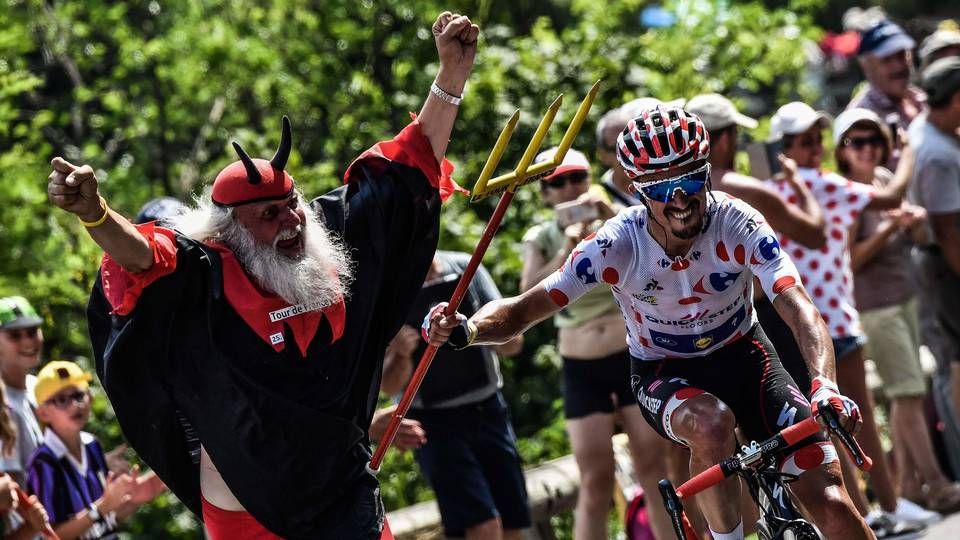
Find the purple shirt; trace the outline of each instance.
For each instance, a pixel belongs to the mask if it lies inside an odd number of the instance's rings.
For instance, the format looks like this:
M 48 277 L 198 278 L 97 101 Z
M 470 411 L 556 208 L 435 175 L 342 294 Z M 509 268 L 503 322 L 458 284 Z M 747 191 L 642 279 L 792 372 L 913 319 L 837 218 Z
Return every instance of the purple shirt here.
M 30 492 L 36 495 L 48 513 L 50 522 L 54 526 L 69 520 L 78 513 L 88 509 L 92 503 L 103 495 L 108 470 L 103 450 L 94 437 L 85 431 L 80 434 L 83 447 L 82 459 L 78 462 L 67 450 L 65 445 L 49 427 L 44 433 L 44 441 L 30 459 L 27 469 L 27 481 Z M 103 539 L 116 539 L 116 519 L 112 512 L 96 523 L 81 536 L 82 540 Z

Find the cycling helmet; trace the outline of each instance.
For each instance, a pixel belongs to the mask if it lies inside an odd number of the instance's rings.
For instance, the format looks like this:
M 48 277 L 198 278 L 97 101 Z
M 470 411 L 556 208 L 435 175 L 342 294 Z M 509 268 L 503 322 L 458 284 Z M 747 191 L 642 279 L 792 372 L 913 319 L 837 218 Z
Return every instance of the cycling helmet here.
M 671 170 L 698 161 L 707 159 L 709 155 L 709 135 L 698 115 L 688 112 L 677 106 L 660 105 L 643 111 L 638 116 L 629 121 L 617 140 L 617 157 L 627 176 L 640 184 L 644 183 L 642 176 Z

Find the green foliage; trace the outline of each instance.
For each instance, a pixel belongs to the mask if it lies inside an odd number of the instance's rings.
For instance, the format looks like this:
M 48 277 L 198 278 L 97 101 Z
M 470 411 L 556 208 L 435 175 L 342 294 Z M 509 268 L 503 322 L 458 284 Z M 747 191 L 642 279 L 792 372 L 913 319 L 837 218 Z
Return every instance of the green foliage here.
M 0 296 L 17 292 L 29 296 L 45 318 L 49 358 L 91 357 L 83 312 L 100 253 L 73 218 L 47 205 L 44 179 L 53 155 L 95 167 L 109 205 L 130 216 L 149 198 L 167 194 L 185 198 L 197 195 L 221 167 L 235 159 L 228 142 L 236 138 L 252 155 L 270 155 L 278 140 L 280 114 L 290 114 L 294 125 L 294 149 L 289 165 L 305 194 L 315 195 L 336 185 L 350 160 L 373 142 L 389 137 L 409 121 L 407 112 L 418 110 L 438 65 L 429 26 L 443 7 L 474 15 L 485 28 L 479 56 L 449 151 L 462 183 L 472 183 L 505 119 L 517 107 L 524 115 L 503 164 L 515 163 L 547 104 L 562 91 L 566 100 L 556 124 L 564 126 L 593 80 L 603 79 L 603 90 L 575 146 L 590 152 L 596 118 L 604 111 L 635 97 L 651 95 L 666 99 L 712 91 L 759 100 L 768 108 L 794 97 L 812 98 L 813 91 L 803 77 L 803 41 L 819 36 L 809 17 L 820 0 L 794 2 L 795 10 L 765 8 L 762 2 L 666 1 L 665 6 L 679 15 L 679 25 L 658 31 L 641 28 L 638 13 L 648 3 L 642 0 L 463 1 L 306 1 L 205 0 L 193 2 L 8 0 L 0 9 L 0 204 Z M 563 427 L 558 361 L 550 324 L 528 332 L 524 353 L 504 362 L 505 389 L 528 466 L 570 452 Z M 519 192 L 485 261 L 505 295 L 516 293 L 521 266 L 520 239 L 525 229 L 546 217 L 535 188 Z M 191 517 L 167 496 L 136 515 L 127 528 L 139 538 L 196 538 Z M 445 208 L 442 247 L 471 252 L 496 201 L 470 205 L 461 197 Z M 397 508 L 430 496 L 409 454 L 390 453 L 381 478 L 387 507 Z M 96 401 L 97 434 L 109 449 L 122 439 L 103 396 Z M 551 142 L 558 141 L 561 129 L 554 127 Z

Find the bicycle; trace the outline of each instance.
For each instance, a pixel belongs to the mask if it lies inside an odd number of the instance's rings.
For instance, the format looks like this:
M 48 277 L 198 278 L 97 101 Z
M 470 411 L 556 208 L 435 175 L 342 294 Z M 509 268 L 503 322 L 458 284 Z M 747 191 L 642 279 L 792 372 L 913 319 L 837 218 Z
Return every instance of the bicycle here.
M 760 518 L 757 524 L 757 535 L 760 540 L 826 540 L 817 528 L 805 519 L 794 504 L 786 484 L 795 480 L 798 476 L 778 471 L 775 458 L 792 445 L 819 432 L 822 428 L 815 417 L 810 417 L 761 442 L 752 441 L 737 453 L 693 477 L 675 489 L 670 481 L 666 479 L 659 481 L 659 487 L 667 512 L 671 518 L 678 540 L 696 540 L 700 538 L 685 515 L 682 500 L 687 499 L 717 484 L 735 474 L 745 479 L 749 491 L 760 510 Z M 865 455 L 856 440 L 840 426 L 837 412 L 826 402 L 822 402 L 819 407 L 820 415 L 826 419 L 829 431 L 835 435 L 850 454 L 858 468 L 867 472 L 873 464 L 871 458 Z

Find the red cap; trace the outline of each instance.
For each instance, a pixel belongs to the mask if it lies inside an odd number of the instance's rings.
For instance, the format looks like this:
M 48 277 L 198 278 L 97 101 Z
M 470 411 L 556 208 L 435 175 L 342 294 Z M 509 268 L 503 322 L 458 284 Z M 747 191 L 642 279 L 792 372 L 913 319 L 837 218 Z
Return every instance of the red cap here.
M 291 194 L 294 184 L 292 177 L 284 170 L 291 148 L 291 131 L 289 119 L 284 115 L 282 122 L 282 136 L 279 148 L 271 160 L 250 158 L 237 142 L 232 143 L 240 159 L 224 168 L 217 176 L 213 184 L 212 201 L 219 206 L 234 206 L 263 201 L 285 199 Z

